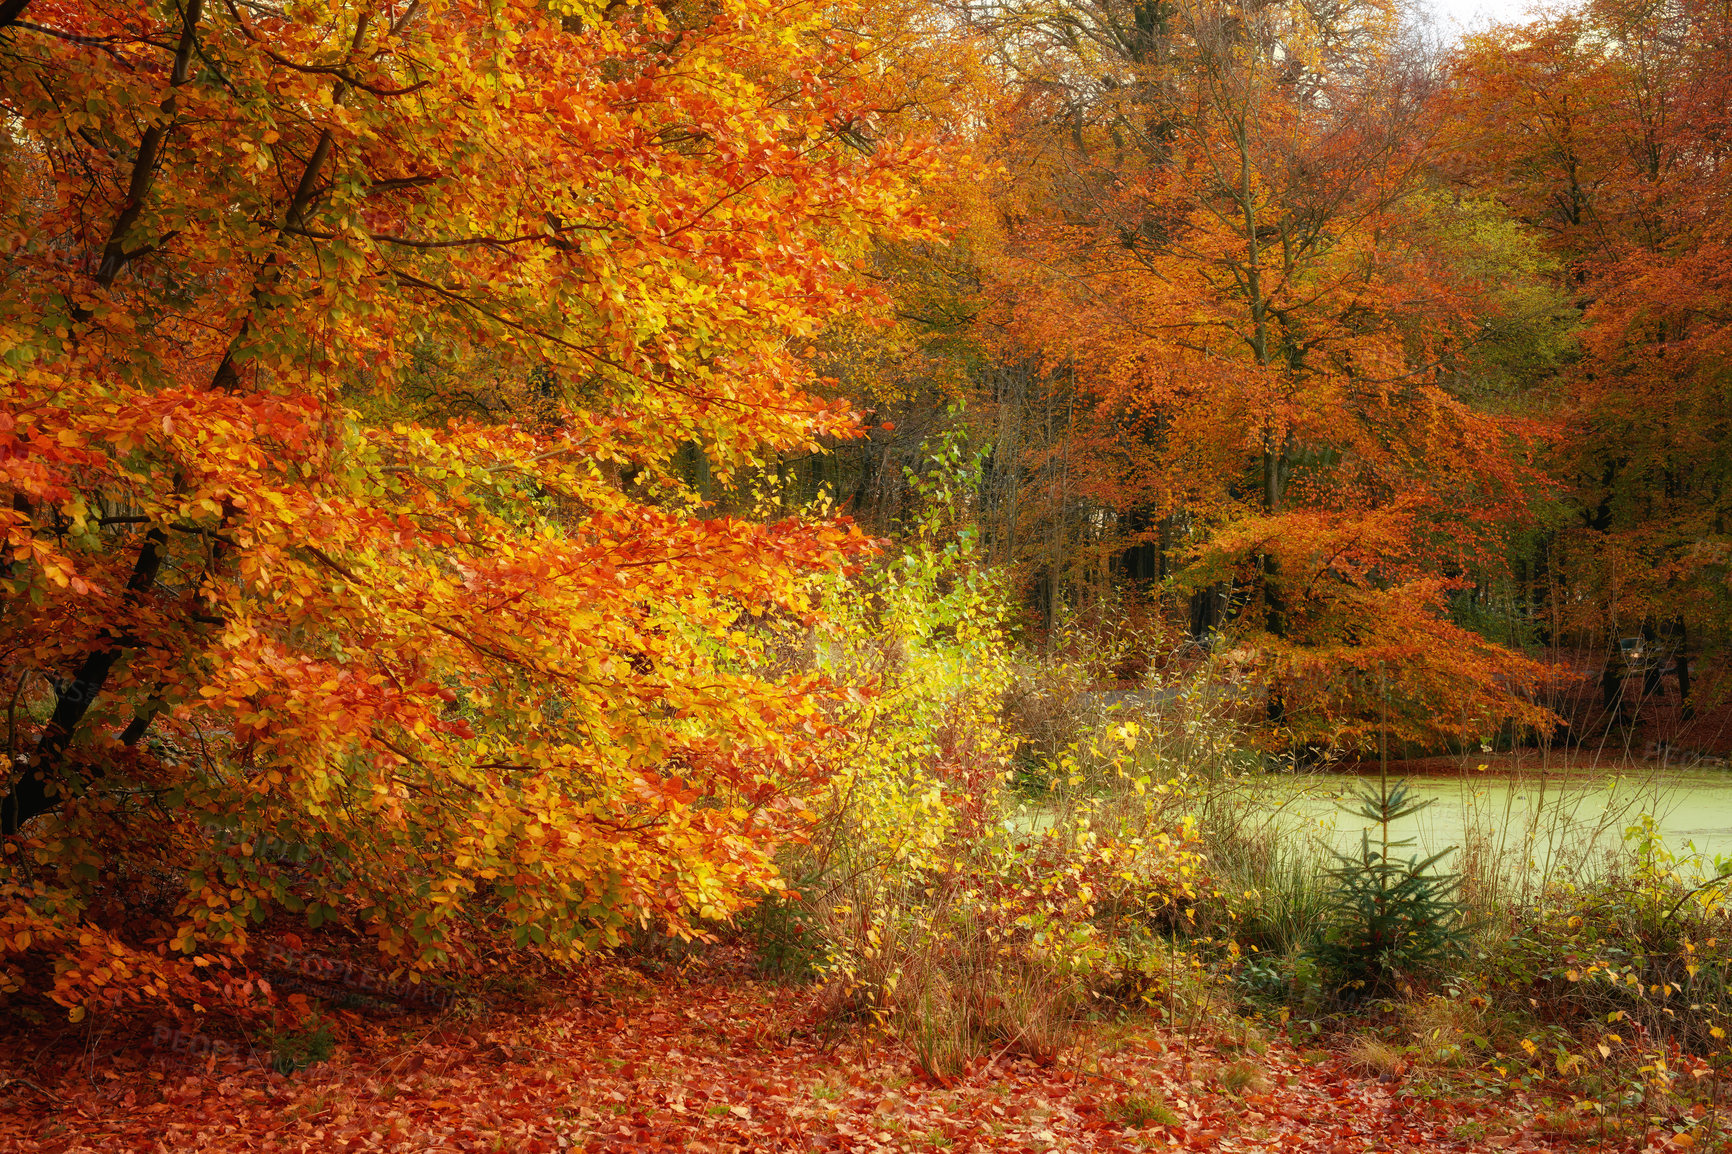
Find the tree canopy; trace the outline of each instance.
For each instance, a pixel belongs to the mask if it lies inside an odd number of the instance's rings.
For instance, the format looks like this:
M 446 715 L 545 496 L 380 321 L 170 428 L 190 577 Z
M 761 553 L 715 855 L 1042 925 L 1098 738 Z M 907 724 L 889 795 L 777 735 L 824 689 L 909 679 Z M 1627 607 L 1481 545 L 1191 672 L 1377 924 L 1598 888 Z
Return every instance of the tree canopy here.
M 162 993 L 185 974 L 96 916 L 117 891 L 156 885 L 165 867 L 186 880 L 165 923 L 175 954 L 244 950 L 248 930 L 279 909 L 363 931 L 405 965 L 465 960 L 503 940 L 564 953 L 614 941 L 640 920 L 686 932 L 776 883 L 770 853 L 800 825 L 800 798 L 825 771 L 818 682 L 752 663 L 755 618 L 810 616 L 805 575 L 842 565 L 864 542 L 848 525 L 701 517 L 679 494 L 676 454 L 694 445 L 722 476 L 855 427 L 848 407 L 818 397 L 799 352 L 826 314 L 872 297 L 850 256 L 872 235 L 911 235 L 923 227 L 910 190 L 933 161 L 927 134 L 900 118 L 865 59 L 873 46 L 830 5 L 378 2 L 111 4 L 38 0 L 4 36 L 6 287 L 1 307 L 8 568 L 0 630 L 16 776 L 0 807 L 8 850 L 0 951 L 62 944 L 55 991 L 66 1000 Z

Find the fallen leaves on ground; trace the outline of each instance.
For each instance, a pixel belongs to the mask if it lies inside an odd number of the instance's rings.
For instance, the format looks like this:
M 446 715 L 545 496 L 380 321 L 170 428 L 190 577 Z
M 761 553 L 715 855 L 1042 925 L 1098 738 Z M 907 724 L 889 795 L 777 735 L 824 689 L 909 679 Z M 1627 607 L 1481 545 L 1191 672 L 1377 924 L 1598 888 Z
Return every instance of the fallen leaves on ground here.
M 754 1151 L 1116 1151 L 1157 1150 L 1366 1152 L 1641 1148 L 1584 1129 L 1577 1137 L 1533 1129 L 1534 1112 L 1513 1096 L 1492 1104 L 1424 1097 L 1406 1080 L 1360 1076 L 1339 1058 L 1276 1041 L 1262 1055 L 1238 1051 L 1229 1037 L 1182 1039 L 1147 1021 L 1086 1031 L 1081 1045 L 1048 1067 L 1007 1055 L 979 1062 L 945 1087 L 921 1076 L 904 1048 L 859 1029 L 831 1047 L 817 1030 L 809 992 L 736 979 L 652 983 L 629 971 L 614 971 L 561 1005 L 467 1020 L 371 1023 L 348 1017 L 349 1037 L 329 1062 L 286 1076 L 238 1059 L 194 1061 L 143 1039 L 68 1032 L 57 1047 L 44 1036 L 10 1042 L 0 1065 L 0 1148 L 25 1152 L 238 1150 L 255 1151 L 685 1151 L 714 1154 Z M 1220 1087 L 1219 1073 L 1236 1060 L 1254 1062 L 1258 1076 L 1236 1096 Z

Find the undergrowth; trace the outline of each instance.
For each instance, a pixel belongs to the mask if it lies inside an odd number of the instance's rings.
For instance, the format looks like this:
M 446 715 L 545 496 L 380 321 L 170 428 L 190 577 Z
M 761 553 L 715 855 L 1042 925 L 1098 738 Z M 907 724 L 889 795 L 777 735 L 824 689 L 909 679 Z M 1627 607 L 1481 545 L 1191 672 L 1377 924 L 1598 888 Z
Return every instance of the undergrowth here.
M 811 670 L 853 689 L 861 713 L 841 728 L 854 736 L 824 794 L 810 799 L 815 833 L 781 862 L 787 885 L 741 922 L 765 972 L 818 985 L 827 1029 L 879 1028 L 903 1041 L 928 1076 L 944 1083 L 976 1061 L 1013 1052 L 1046 1064 L 1077 1043 L 1080 1028 L 1130 1011 L 1151 1013 L 1180 1035 L 1223 1034 L 1223 1023 L 1255 1021 L 1300 1043 L 1328 1041 L 1368 1076 L 1450 1085 L 1470 1094 L 1524 1086 L 1603 1128 L 1662 1125 L 1706 1138 L 1718 1132 L 1732 963 L 1732 927 L 1723 901 L 1731 864 L 1668 851 L 1641 813 L 1607 805 L 1594 829 L 1542 828 L 1539 817 L 1470 806 L 1460 852 L 1423 856 L 1382 830 L 1414 804 L 1400 781 L 1364 792 L 1338 821 L 1371 827 L 1356 853 L 1337 854 L 1307 798 L 1329 775 L 1256 751 L 1243 723 L 1254 695 L 1226 646 L 1181 646 L 1121 630 L 1093 641 L 1079 625 L 1040 655 L 1016 651 L 1007 636 L 1008 606 L 953 498 L 970 463 L 952 442 L 910 484 L 927 499 L 900 552 L 827 588 L 826 618 L 804 648 Z M 1128 1094 L 1120 1109 L 1128 1126 L 1162 1117 L 1159 1099 Z M 1251 1050 L 1220 1076 L 1232 1094 L 1259 1084 Z M 1105 672 L 1139 664 L 1141 681 L 1102 691 Z M 1539 793 L 1600 788 L 1544 780 Z

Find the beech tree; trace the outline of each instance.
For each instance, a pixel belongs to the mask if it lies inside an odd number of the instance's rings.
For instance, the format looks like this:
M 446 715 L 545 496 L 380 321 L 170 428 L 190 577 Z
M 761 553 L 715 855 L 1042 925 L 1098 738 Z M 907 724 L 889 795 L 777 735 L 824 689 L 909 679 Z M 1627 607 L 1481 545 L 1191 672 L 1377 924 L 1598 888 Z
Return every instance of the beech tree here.
M 801 827 L 801 797 L 825 771 L 821 686 L 809 677 L 760 675 L 752 619 L 809 617 L 806 576 L 841 564 L 864 543 L 847 524 L 755 523 L 691 515 L 670 461 L 695 444 L 721 475 L 855 429 L 847 406 L 814 398 L 798 351 L 823 317 L 873 296 L 849 271 L 869 231 L 901 236 L 922 227 L 908 189 L 936 154 L 896 119 L 865 42 L 833 5 L 520 3 L 511 0 L 35 1 L 0 38 L 7 274 L 0 300 L 1 529 L 7 554 L 0 636 L 12 770 L 1 805 L 0 950 L 11 987 L 41 982 L 69 1007 L 176 994 L 212 953 L 244 956 L 250 928 L 279 913 L 350 926 L 406 967 L 465 963 L 498 941 L 570 955 L 648 921 L 690 934 L 776 883 L 770 854 Z M 418 355 L 459 374 L 488 369 L 540 408 L 425 421 L 402 389 Z M 165 919 L 142 916 L 167 878 L 185 879 Z

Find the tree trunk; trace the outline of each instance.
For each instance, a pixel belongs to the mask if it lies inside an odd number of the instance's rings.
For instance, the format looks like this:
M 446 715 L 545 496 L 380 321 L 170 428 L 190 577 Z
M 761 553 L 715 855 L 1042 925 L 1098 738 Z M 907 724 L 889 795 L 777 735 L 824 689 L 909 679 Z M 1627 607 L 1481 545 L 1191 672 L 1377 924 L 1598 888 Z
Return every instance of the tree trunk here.
M 129 179 L 127 201 L 111 229 L 96 276 L 97 282 L 105 288 L 111 285 L 122 268 L 141 251 L 126 252 L 125 239 L 142 212 L 156 174 L 161 147 L 171 125 L 176 106 L 175 90 L 189 81 L 196 44 L 197 28 L 202 12 L 202 0 L 189 0 L 183 15 L 183 24 L 170 81 L 170 91 L 161 104 L 158 119 L 143 133 Z
M 1674 661 L 1679 690 L 1681 719 L 1685 721 L 1694 719 L 1694 707 L 1691 698 L 1691 685 L 1689 659 L 1687 650 L 1688 640 L 1687 625 L 1680 618 L 1677 630 L 1677 646 Z
M 50 796 L 49 783 L 61 775 L 74 733 L 101 692 L 123 649 L 135 643 L 127 633 L 110 631 L 108 646 L 88 654 L 69 684 L 58 692 L 55 711 L 38 739 L 37 749 L 25 773 L 0 802 L 0 834 L 12 835 L 28 820 L 53 808 L 56 803 Z M 152 528 L 147 534 L 126 589 L 122 604 L 127 610 L 137 607 L 155 583 L 167 537 L 161 529 Z

